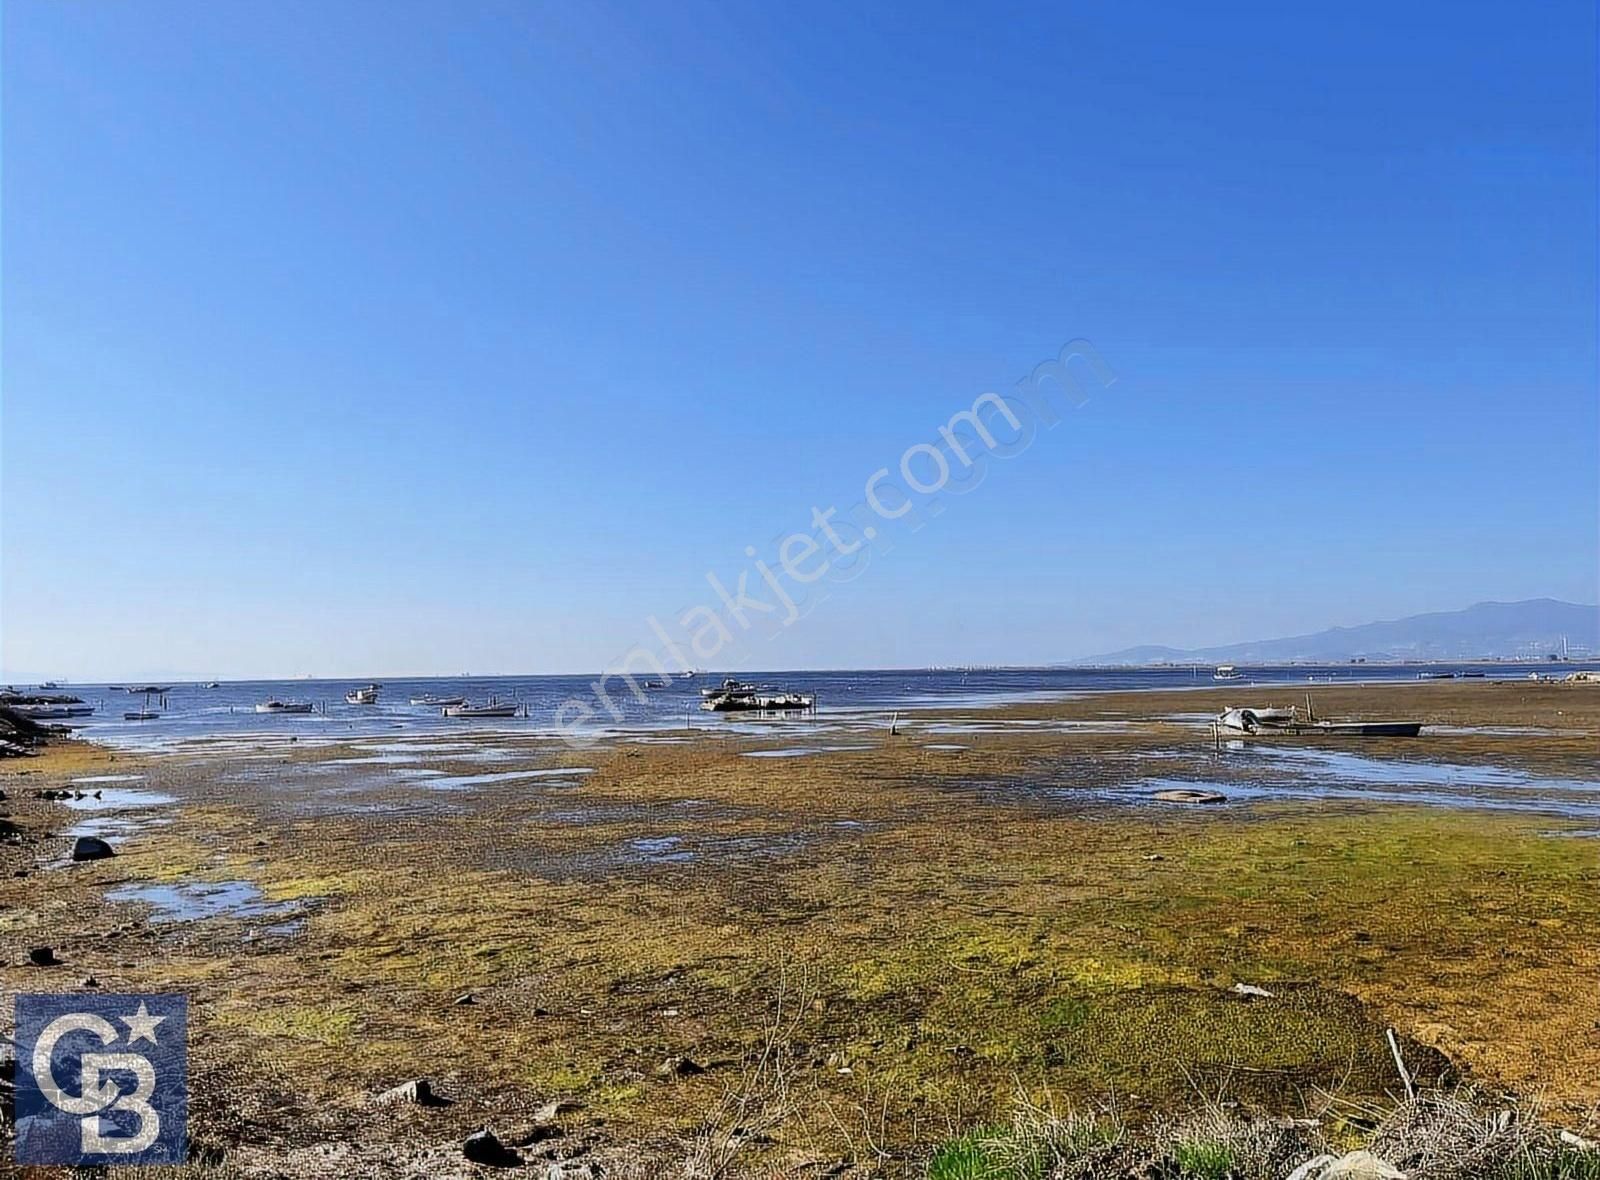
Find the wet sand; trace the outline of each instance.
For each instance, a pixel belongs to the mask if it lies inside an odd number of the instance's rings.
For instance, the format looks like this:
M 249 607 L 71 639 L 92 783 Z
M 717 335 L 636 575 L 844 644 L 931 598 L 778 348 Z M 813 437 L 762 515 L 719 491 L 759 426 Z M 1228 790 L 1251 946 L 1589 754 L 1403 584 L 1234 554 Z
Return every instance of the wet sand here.
M 843 1163 L 865 1174 L 916 1175 L 932 1143 L 1004 1112 L 1020 1091 L 1084 1104 L 1110 1097 L 1135 1119 L 1216 1095 L 1277 1112 L 1335 1117 L 1341 1100 L 1379 1101 L 1398 1086 L 1382 1032 L 1394 1025 L 1418 1074 L 1508 1089 L 1581 1121 L 1600 1099 L 1600 839 L 1600 686 L 1432 681 L 1414 684 L 1111 694 L 954 710 L 866 714 L 639 735 L 578 752 L 549 739 L 494 733 L 326 742 L 201 741 L 134 756 L 77 744 L 0 768 L 17 843 L 0 845 L 0 986 L 25 990 L 180 991 L 190 996 L 195 1140 L 227 1160 L 296 1175 L 334 1143 L 349 1174 L 388 1174 L 397 1161 L 451 1175 L 464 1133 L 487 1122 L 509 1140 L 533 1134 L 537 1108 L 559 1098 L 582 1104 L 525 1153 L 594 1158 L 645 1176 L 679 1164 L 697 1136 L 726 1122 L 729 1089 L 772 1116 L 741 1158 L 807 1175 Z M 1235 742 L 1215 751 L 1207 719 L 1225 704 L 1298 705 L 1309 688 L 1320 716 L 1419 717 L 1429 725 L 1420 739 Z M 429 1076 L 454 1105 L 373 1113 L 371 1095 L 414 1076 Z M 113 861 L 65 865 L 70 832 L 103 833 L 119 849 Z M 781 1096 L 748 1069 L 777 1029 L 785 1068 Z M 1220 805 L 1163 804 L 1160 790 L 1221 793 Z M 25 967 L 28 947 L 52 944 L 64 966 Z M 33 790 L 69 786 L 102 799 L 34 800 Z M 1272 998 L 1246 1000 L 1230 990 L 1239 981 L 1267 987 Z M 660 1066 L 681 1056 L 706 1068 L 687 1076 Z

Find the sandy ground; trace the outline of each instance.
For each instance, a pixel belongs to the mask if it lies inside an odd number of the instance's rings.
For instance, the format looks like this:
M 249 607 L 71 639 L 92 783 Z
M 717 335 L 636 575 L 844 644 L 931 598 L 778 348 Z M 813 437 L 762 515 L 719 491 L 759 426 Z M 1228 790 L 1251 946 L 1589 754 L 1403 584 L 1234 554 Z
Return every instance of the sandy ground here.
M 1510 1092 L 1573 1128 L 1591 1127 L 1600 1097 L 1600 686 L 1451 682 L 1312 689 L 1319 716 L 1418 716 L 1430 726 L 1414 741 L 1287 740 L 1214 747 L 1205 718 L 1225 704 L 1300 704 L 1304 690 L 1198 689 L 902 715 L 897 735 L 869 715 L 656 735 L 576 753 L 555 741 L 499 734 L 308 743 L 198 743 L 137 757 L 76 743 L 0 767 L 9 842 L 0 845 L 0 983 L 9 991 L 179 991 L 191 998 L 192 1137 L 202 1159 L 249 1174 L 464 1175 L 460 1138 L 488 1124 L 528 1160 L 596 1161 L 615 1175 L 679 1174 L 687 1158 L 732 1157 L 731 1174 L 918 1176 L 931 1148 L 957 1130 L 1001 1117 L 1020 1096 L 1064 1106 L 1111 1103 L 1132 1120 L 1206 1100 L 1337 1122 L 1399 1089 L 1383 1030 L 1395 1026 L 1421 1079 Z M 449 1106 L 374 1106 L 373 1096 L 411 1077 L 429 1077 Z M 104 833 L 119 855 L 90 865 L 65 863 L 71 832 Z M 1154 799 L 1172 788 L 1219 791 L 1225 803 L 1187 806 Z M 63 965 L 28 966 L 28 949 L 46 944 Z M 63 786 L 90 796 L 63 803 L 33 796 Z M 1236 995 L 1237 982 L 1267 988 L 1268 998 Z

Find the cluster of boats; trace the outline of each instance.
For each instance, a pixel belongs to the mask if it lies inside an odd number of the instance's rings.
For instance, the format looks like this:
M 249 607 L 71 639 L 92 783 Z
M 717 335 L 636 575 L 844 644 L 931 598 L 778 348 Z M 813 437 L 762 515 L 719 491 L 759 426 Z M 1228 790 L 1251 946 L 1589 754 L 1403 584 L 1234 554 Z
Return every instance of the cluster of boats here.
M 0 704 L 31 720 L 54 720 L 90 716 L 94 711 L 94 706 L 85 702 L 77 696 L 55 693 L 26 693 L 8 689 L 0 693 Z M 41 687 L 57 687 L 51 683 Z
M 502 701 L 492 697 L 481 703 L 470 703 L 465 697 L 424 694 L 409 698 L 412 706 L 439 709 L 444 716 L 455 718 L 507 718 L 525 715 L 524 707 L 515 701 Z M 310 701 L 285 701 L 274 698 L 256 705 L 255 712 L 265 714 L 311 714 L 316 708 Z M 355 706 L 374 706 L 378 704 L 383 685 L 371 683 L 348 690 L 344 698 L 346 703 Z
M 754 684 L 727 678 L 719 687 L 701 689 L 703 710 L 713 712 L 792 712 L 813 711 L 815 707 L 815 695 L 811 694 L 765 688 Z

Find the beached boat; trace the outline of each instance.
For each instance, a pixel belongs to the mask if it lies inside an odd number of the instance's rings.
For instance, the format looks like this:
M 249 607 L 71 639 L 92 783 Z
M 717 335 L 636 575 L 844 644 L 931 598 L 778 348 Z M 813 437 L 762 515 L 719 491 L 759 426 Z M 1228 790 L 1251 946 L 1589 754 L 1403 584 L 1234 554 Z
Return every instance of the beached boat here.
M 1308 723 L 1303 732 L 1341 737 L 1418 737 L 1423 723 L 1412 721 L 1336 722 L 1319 721 Z
M 1216 681 L 1236 681 L 1244 679 L 1242 674 L 1238 672 L 1234 665 L 1228 664 L 1221 664 L 1215 668 L 1212 679 Z
M 410 704 L 414 706 L 420 706 L 441 708 L 466 704 L 466 699 L 461 696 L 446 697 L 429 694 L 411 697 Z
M 291 701 L 287 702 L 274 699 L 256 704 L 254 708 L 256 713 L 263 714 L 310 714 L 313 710 L 313 705 L 309 702 Z
M 1418 737 L 1422 726 L 1420 721 L 1389 720 L 1375 721 L 1335 721 L 1319 720 L 1309 714 L 1303 719 L 1295 708 L 1251 708 L 1229 707 L 1215 719 L 1217 727 L 1232 734 L 1349 737 Z
M 1235 732 L 1252 733 L 1264 728 L 1283 728 L 1297 722 L 1297 712 L 1295 708 L 1264 707 L 1256 708 L 1230 707 L 1217 717 L 1217 722 L 1221 728 Z
M 498 702 L 491 699 L 488 703 L 476 705 L 466 703 L 444 707 L 443 716 L 454 718 L 510 718 L 516 716 L 520 706 L 514 702 Z
M 350 690 L 345 695 L 345 702 L 352 705 L 373 705 L 377 703 L 381 686 L 376 684 L 369 684 L 363 687 Z

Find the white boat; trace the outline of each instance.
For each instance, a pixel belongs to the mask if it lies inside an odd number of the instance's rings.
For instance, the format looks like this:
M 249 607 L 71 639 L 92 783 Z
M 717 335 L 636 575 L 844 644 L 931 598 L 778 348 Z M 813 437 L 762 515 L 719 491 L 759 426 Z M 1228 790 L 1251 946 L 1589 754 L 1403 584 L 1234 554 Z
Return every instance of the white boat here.
M 1228 664 L 1221 664 L 1216 667 L 1212 679 L 1216 681 L 1236 681 L 1244 679 L 1242 674 L 1238 672 L 1234 665 Z
M 1258 708 L 1248 708 L 1230 707 L 1217 717 L 1217 721 L 1221 728 L 1236 732 L 1253 733 L 1263 728 L 1284 728 L 1293 725 L 1297 719 L 1297 712 L 1295 708 L 1262 707 Z
M 516 716 L 520 706 L 514 702 L 499 702 L 492 700 L 484 704 L 478 705 L 466 703 L 448 706 L 443 709 L 443 716 L 454 718 L 508 718 Z
M 377 703 L 381 686 L 376 684 L 370 684 L 364 687 L 353 689 L 345 694 L 346 703 L 354 705 L 373 705 Z
M 752 683 L 742 682 L 736 679 L 730 678 L 724 680 L 720 686 L 703 688 L 699 691 L 703 698 L 712 698 L 727 695 L 737 695 L 753 694 L 758 690 L 758 686 Z
M 254 708 L 256 713 L 263 714 L 310 714 L 313 710 L 313 705 L 308 702 L 292 701 L 288 702 L 271 699 L 267 701 L 256 704 Z
M 1423 723 L 1417 721 L 1393 720 L 1343 722 L 1320 720 L 1311 715 L 1302 720 L 1294 708 L 1228 708 L 1216 719 L 1220 728 L 1231 732 L 1254 735 L 1259 734 L 1318 735 L 1338 737 L 1418 737 Z
M 444 707 L 464 705 L 466 701 L 464 697 L 459 696 L 445 697 L 426 694 L 409 698 L 412 706 L 422 706 L 444 708 Z
M 702 710 L 714 712 L 788 712 L 809 711 L 815 708 L 815 695 L 781 690 L 765 691 L 757 686 L 728 679 L 721 689 L 702 690 Z

